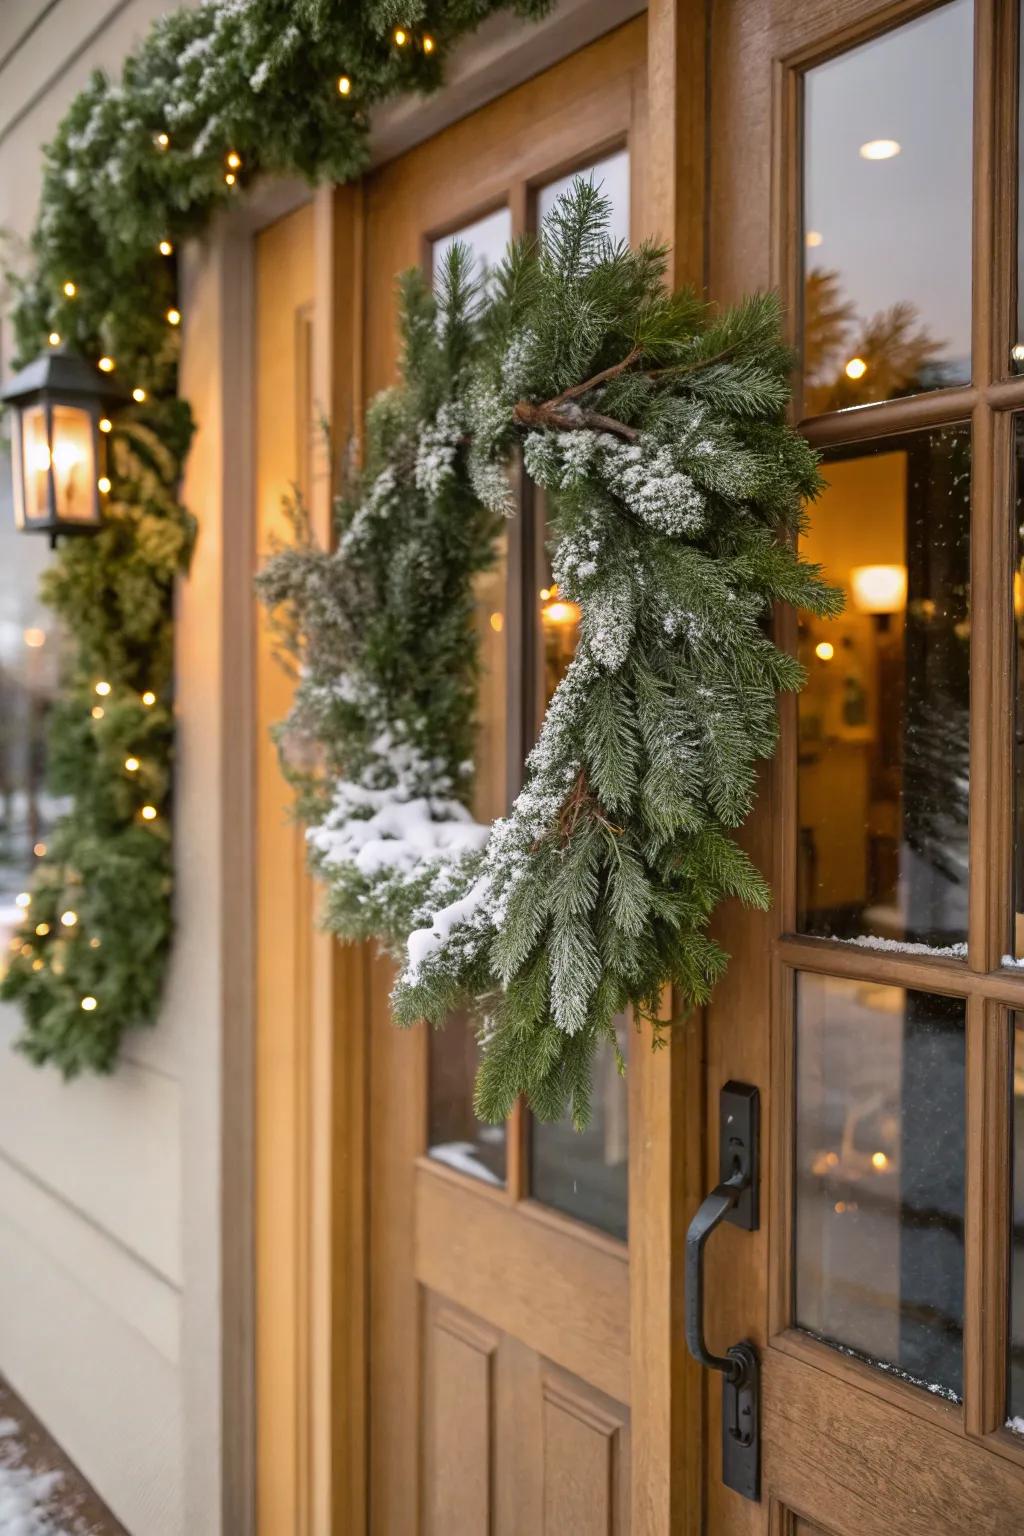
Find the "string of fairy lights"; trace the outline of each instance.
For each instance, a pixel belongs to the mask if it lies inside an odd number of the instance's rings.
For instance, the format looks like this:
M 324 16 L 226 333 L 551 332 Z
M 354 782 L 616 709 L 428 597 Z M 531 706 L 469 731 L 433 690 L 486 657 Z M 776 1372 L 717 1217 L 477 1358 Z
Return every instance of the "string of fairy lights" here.
M 102 948 L 102 938 L 88 932 L 72 891 L 82 878 L 73 871 L 64 871 L 58 884 L 19 893 L 15 901 L 23 916 L 22 928 L 10 941 L 10 950 L 31 964 L 32 971 L 42 971 L 48 964 L 56 976 L 64 973 L 63 949 L 69 943 L 84 945 L 94 951 Z M 160 766 L 149 763 L 141 750 L 128 751 L 120 764 L 124 782 L 135 787 L 133 819 L 143 828 L 158 832 L 162 818 L 154 785 L 161 775 Z M 438 47 L 434 35 L 407 25 L 395 25 L 390 34 L 391 45 L 399 52 L 417 48 L 430 57 Z M 93 682 L 89 716 L 96 727 L 104 720 L 119 691 L 108 679 L 101 678 Z M 238 148 L 229 147 L 223 157 L 223 186 L 237 190 L 244 182 L 245 160 Z M 58 306 L 76 304 L 83 296 L 78 277 L 69 274 L 59 286 Z M 348 104 L 355 105 L 358 94 L 357 82 L 348 71 L 336 76 L 337 95 Z M 173 155 L 175 148 L 171 133 L 162 127 L 151 136 L 156 155 Z M 164 260 L 176 257 L 176 243 L 170 232 L 163 233 L 155 243 L 155 253 Z M 79 996 L 80 1010 L 89 1015 L 101 1008 L 101 986 Z M 104 351 L 96 360 L 97 371 L 109 377 L 118 370 L 117 358 Z M 181 327 L 183 316 L 176 304 L 163 310 L 164 323 L 173 330 Z M 140 382 L 130 387 L 130 400 L 141 407 L 150 399 L 147 387 Z M 65 345 L 59 319 L 46 335 L 49 347 L 56 349 Z M 159 702 L 155 691 L 149 689 L 131 696 L 149 711 Z M 102 497 L 109 497 L 113 482 L 105 472 L 96 479 Z M 104 414 L 97 425 L 106 437 L 115 430 L 115 420 Z M 37 859 L 44 860 L 48 852 L 45 842 L 36 842 L 33 851 Z

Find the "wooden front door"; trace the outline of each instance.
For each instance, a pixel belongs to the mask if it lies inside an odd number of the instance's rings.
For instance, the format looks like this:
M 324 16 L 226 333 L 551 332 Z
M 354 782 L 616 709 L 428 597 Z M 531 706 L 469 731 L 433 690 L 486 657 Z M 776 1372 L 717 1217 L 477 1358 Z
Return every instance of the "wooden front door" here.
M 598 1067 L 593 1126 L 581 1137 L 566 1124 L 541 1126 L 521 1110 L 503 1127 L 480 1126 L 471 1112 L 477 1047 L 465 1020 L 454 1018 L 443 1032 L 396 1032 L 388 1017 L 391 965 L 378 958 L 370 977 L 369 1224 L 369 1527 L 378 1536 L 605 1535 L 669 1530 L 671 1418 L 671 1114 L 642 1108 L 653 1075 L 670 1071 L 623 1022 L 622 1039 L 635 1064 L 627 1086 L 608 1059 Z M 483 263 L 496 261 L 510 238 L 535 227 L 571 173 L 592 173 L 612 200 L 616 233 L 626 238 L 640 226 L 640 181 L 645 151 L 646 27 L 643 17 L 611 33 L 374 173 L 365 186 L 365 385 L 368 396 L 393 381 L 396 357 L 395 273 L 412 265 L 434 269 L 452 237 L 464 239 Z M 557 596 L 547 569 L 542 509 L 525 499 L 509 525 L 498 566 L 477 587 L 482 669 L 475 811 L 487 820 L 503 813 L 519 787 L 524 760 L 545 702 L 572 653 L 577 614 Z M 648 1313 L 634 1302 L 646 1293 L 657 1309 Z
M 784 710 L 781 752 L 766 776 L 747 844 L 777 892 L 771 915 L 725 914 L 718 931 L 734 959 L 707 1015 L 708 1186 L 720 1179 L 716 1122 L 722 1087 L 730 1079 L 761 1091 L 761 1221 L 756 1232 L 723 1225 L 708 1241 L 706 1327 L 713 1350 L 750 1338 L 761 1358 L 761 1502 L 723 1486 L 717 1375 L 710 1379 L 706 1529 L 828 1536 L 1006 1536 L 1024 1530 L 1024 1333 L 1021 973 L 1019 620 L 1021 415 L 1024 397 L 1015 290 L 1018 7 L 992 0 L 881 4 L 874 0 L 748 0 L 712 8 L 710 278 L 717 299 L 775 285 L 786 295 L 797 359 L 798 418 L 823 455 L 827 483 L 804 544 L 847 592 L 847 612 L 836 622 L 780 621 L 809 672 L 806 692 Z

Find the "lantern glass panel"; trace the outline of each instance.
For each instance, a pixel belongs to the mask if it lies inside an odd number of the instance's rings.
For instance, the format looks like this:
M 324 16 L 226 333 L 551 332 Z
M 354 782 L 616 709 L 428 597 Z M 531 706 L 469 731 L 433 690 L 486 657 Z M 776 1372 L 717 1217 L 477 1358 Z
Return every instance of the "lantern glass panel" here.
M 88 410 L 64 404 L 54 404 L 52 415 L 52 462 L 55 492 L 56 515 L 63 522 L 92 522 L 97 518 L 97 471 L 93 422 Z
M 23 503 L 23 524 L 29 527 L 37 523 L 45 523 L 49 518 L 49 475 L 51 459 L 45 409 L 41 403 L 27 407 L 23 412 L 21 427 Z

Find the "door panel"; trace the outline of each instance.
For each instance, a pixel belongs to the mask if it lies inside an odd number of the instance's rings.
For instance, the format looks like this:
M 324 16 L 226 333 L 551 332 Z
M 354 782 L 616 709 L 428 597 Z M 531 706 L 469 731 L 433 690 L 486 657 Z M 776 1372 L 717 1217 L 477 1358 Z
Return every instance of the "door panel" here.
M 377 959 L 371 999 L 370 1141 L 370 1529 L 380 1536 L 410 1536 L 421 1528 L 438 1536 L 596 1533 L 623 1536 L 630 1527 L 630 1261 L 626 1244 L 598 1227 L 625 1228 L 626 1117 L 623 1099 L 610 1088 L 597 1133 L 572 1144 L 587 1201 L 559 1186 L 549 1207 L 531 1195 L 529 1114 L 517 1109 L 501 1137 L 473 1123 L 469 1107 L 476 1048 L 464 1020 L 453 1018 L 440 1036 L 395 1031 L 387 1015 L 391 968 Z M 508 227 L 517 235 L 535 226 L 543 190 L 558 178 L 602 162 L 619 187 L 639 154 L 646 70 L 646 26 L 641 17 L 376 172 L 367 182 L 365 377 L 369 394 L 391 382 L 395 363 L 394 276 L 412 264 L 429 272 L 454 234 L 491 258 Z M 478 590 L 478 621 L 484 667 L 480 715 L 481 814 L 503 810 L 521 780 L 523 757 L 533 734 L 550 628 L 565 618 L 543 576 L 541 511 L 524 498 L 521 514 L 509 524 L 504 563 Z M 548 1128 L 546 1173 L 559 1155 L 561 1128 Z M 661 1269 L 670 1256 L 651 1243 L 645 1261 Z
M 847 592 L 847 613 L 827 627 L 780 615 L 776 631 L 809 670 L 807 692 L 782 706 L 782 740 L 743 840 L 776 891 L 772 914 L 723 913 L 716 929 L 733 962 L 707 1013 L 709 1104 L 730 1077 L 760 1088 L 765 1145 L 762 1231 L 721 1230 L 709 1245 L 707 1327 L 714 1350 L 751 1337 L 762 1357 L 763 1502 L 751 1503 L 721 1485 L 718 1382 L 711 1382 L 707 1529 L 727 1535 L 794 1530 L 844 1536 L 939 1536 L 1024 1530 L 1024 1442 L 1008 1433 L 1010 1195 L 1011 1017 L 1024 976 L 1001 963 L 1012 944 L 1013 582 L 1012 412 L 1024 404 L 1010 354 L 1015 201 L 1006 184 L 1016 153 L 1017 6 L 965 0 L 937 4 L 761 0 L 716 7 L 711 32 L 711 293 L 723 300 L 772 284 L 786 296 L 806 436 L 823 450 L 827 482 L 805 548 Z

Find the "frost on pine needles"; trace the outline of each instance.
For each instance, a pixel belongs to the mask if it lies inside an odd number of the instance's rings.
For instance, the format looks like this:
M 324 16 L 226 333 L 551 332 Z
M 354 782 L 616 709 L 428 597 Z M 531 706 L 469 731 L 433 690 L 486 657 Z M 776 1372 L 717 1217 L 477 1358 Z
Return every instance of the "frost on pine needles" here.
M 605 202 L 592 186 L 578 180 L 549 217 L 540 241 L 515 244 L 484 295 L 473 289 L 457 253 L 439 307 L 412 281 L 405 286 L 405 383 L 372 408 L 365 476 L 342 508 L 338 554 L 281 550 L 262 582 L 269 600 L 289 604 L 303 671 L 286 733 L 318 744 L 322 759 L 304 779 L 313 861 L 328 882 L 328 919 L 339 933 L 409 943 L 392 999 L 397 1021 L 442 1024 L 460 1007 L 475 1016 L 483 1048 L 476 1107 L 483 1118 L 501 1120 L 523 1093 L 539 1116 L 587 1120 L 593 1051 L 625 1007 L 656 1022 L 665 985 L 683 1010 L 706 1000 L 727 959 L 706 931 L 717 904 L 730 896 L 763 907 L 769 891 L 733 837 L 754 803 L 758 765 L 776 746 L 778 693 L 802 685 L 801 668 L 768 638 L 772 606 L 782 601 L 828 615 L 840 599 L 794 551 L 805 502 L 819 490 L 815 455 L 784 423 L 790 365 L 773 296 L 759 296 L 724 314 L 664 288 L 665 252 L 610 243 Z M 519 449 L 526 474 L 546 493 L 556 583 L 582 613 L 577 652 L 551 701 L 515 807 L 486 834 L 469 816 L 476 659 L 471 582 L 487 562 L 499 515 L 513 508 L 509 466 Z

